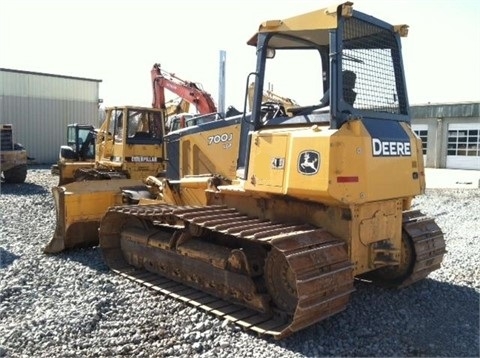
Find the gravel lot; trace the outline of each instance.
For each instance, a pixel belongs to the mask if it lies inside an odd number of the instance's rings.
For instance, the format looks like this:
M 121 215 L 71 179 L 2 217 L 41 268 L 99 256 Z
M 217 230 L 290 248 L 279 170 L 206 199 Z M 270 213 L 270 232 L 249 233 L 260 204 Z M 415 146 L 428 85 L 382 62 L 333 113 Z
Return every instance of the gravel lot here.
M 97 248 L 72 251 L 53 256 L 43 255 L 42 250 L 53 234 L 55 222 L 54 206 L 49 189 L 57 183 L 58 177 L 51 177 L 49 167 L 30 167 L 26 183 L 22 185 L 1 184 L 0 207 L 0 357 L 168 357 L 306 357 L 329 356 L 420 356 L 479 357 L 480 229 L 480 189 L 428 189 L 426 195 L 415 199 L 415 207 L 434 217 L 446 236 L 448 253 L 441 268 L 419 283 L 404 290 L 388 290 L 357 282 L 347 310 L 282 341 L 259 337 L 198 310 L 156 293 L 112 274 L 105 265 Z

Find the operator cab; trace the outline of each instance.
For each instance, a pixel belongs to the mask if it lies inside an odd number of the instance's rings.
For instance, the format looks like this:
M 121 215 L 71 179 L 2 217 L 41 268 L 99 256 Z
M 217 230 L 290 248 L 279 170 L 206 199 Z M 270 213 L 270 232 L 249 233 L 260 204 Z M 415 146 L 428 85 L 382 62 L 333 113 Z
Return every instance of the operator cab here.
M 298 24 L 292 19 L 291 27 L 287 22 L 291 20 L 271 20 L 261 25 L 259 30 L 247 43 L 255 46 L 258 53 L 256 71 L 249 75 L 249 83 L 254 82 L 254 101 L 252 111 L 254 126 L 256 130 L 266 126 L 324 123 L 329 121 L 332 129 L 338 129 L 345 122 L 353 118 L 361 118 L 365 117 L 410 122 L 399 36 L 406 36 L 409 28 L 405 25 L 393 27 L 381 21 L 374 21 L 364 14 L 353 10 L 351 3 L 343 3 L 329 13 L 311 12 L 311 24 L 305 21 L 304 29 L 298 29 Z M 271 103 L 262 103 L 262 92 L 268 87 L 301 101 L 300 106 L 286 109 Z M 326 26 L 313 30 L 319 23 Z
M 86 161 L 95 159 L 95 131 L 93 125 L 87 125 L 74 123 L 67 126 L 67 144 L 61 146 L 60 150 L 59 159 L 63 160 Z
M 121 107 L 113 109 L 108 123 L 109 133 L 113 133 L 116 142 L 121 144 L 124 140 L 126 144 L 146 144 L 157 145 L 162 143 L 164 132 L 162 111 L 149 108 L 137 107 Z
M 166 126 L 169 132 L 175 131 L 183 128 L 195 126 L 201 124 L 208 123 L 218 119 L 218 114 L 216 113 L 202 115 L 191 113 L 182 113 L 171 117 L 167 120 L 167 124 Z
M 247 43 L 255 47 L 257 56 L 256 70 L 248 75 L 245 97 L 247 99 L 249 83 L 254 82 L 252 116 L 243 118 L 243 124 L 249 128 L 249 135 L 242 139 L 237 165 L 237 171 L 241 179 L 247 180 L 251 152 L 258 149 L 251 141 L 260 137 L 280 138 L 286 134 L 275 130 L 284 127 L 295 127 L 301 130 L 311 128 L 316 132 L 319 126 L 329 131 L 325 135 L 341 128 L 343 124 L 355 120 L 361 121 L 371 137 L 387 142 L 409 142 L 408 133 L 404 130 L 401 122 L 410 123 L 410 116 L 401 51 L 400 37 L 408 35 L 408 25 L 394 26 L 353 9 L 351 1 L 302 15 L 302 21 L 297 17 L 281 20 L 270 20 L 261 24 L 259 30 Z M 269 103 L 262 103 L 264 89 L 273 87 L 279 92 L 297 100 L 301 105 L 287 110 Z M 314 135 L 306 130 L 304 135 Z

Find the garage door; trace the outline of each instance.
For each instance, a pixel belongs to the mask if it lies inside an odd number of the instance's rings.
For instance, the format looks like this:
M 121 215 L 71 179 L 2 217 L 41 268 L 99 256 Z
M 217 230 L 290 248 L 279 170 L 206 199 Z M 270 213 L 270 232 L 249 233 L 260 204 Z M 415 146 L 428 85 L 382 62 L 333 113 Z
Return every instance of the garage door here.
M 428 125 L 424 124 L 412 124 L 412 129 L 421 140 L 422 142 L 422 147 L 424 164 L 426 164 L 426 160 L 428 143 Z
M 446 167 L 454 169 L 469 169 L 480 170 L 480 123 L 466 124 L 468 123 L 454 123 L 448 125 L 447 144 L 447 156 Z

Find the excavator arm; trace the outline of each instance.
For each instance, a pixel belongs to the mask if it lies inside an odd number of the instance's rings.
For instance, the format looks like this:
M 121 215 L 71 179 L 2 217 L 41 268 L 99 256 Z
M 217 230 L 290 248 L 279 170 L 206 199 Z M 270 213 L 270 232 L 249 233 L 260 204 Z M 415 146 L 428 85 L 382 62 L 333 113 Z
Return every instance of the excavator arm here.
M 161 69 L 160 64 L 154 64 L 154 65 L 151 71 L 151 75 L 153 90 L 153 98 L 152 107 L 162 109 L 166 109 L 165 89 L 167 89 L 182 98 L 182 99 L 195 106 L 199 114 L 207 114 L 217 112 L 217 108 L 210 94 L 205 91 L 196 83 L 183 80 L 178 77 L 174 74 Z

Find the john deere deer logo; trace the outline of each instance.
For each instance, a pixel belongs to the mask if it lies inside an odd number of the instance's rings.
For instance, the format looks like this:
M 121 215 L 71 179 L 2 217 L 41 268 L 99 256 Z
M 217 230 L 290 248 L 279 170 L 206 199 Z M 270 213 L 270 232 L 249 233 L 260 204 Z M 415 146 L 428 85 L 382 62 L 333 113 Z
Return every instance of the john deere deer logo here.
M 320 162 L 320 154 L 315 151 L 304 151 L 300 153 L 298 161 L 298 171 L 305 175 L 312 175 L 317 173 L 319 168 Z

